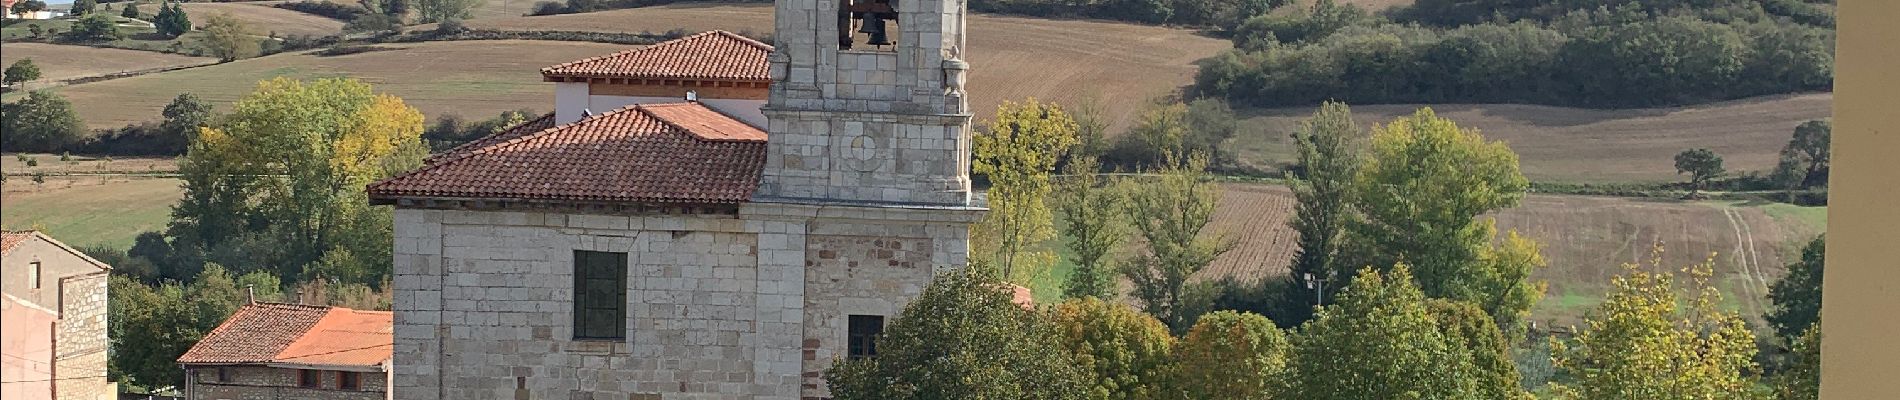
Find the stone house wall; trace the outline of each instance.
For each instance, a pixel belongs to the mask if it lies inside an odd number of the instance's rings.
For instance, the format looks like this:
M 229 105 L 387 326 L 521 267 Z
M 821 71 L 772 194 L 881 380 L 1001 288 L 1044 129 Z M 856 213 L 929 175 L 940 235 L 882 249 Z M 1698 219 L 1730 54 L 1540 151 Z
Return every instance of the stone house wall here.
M 735 215 L 614 215 L 464 210 L 397 209 L 396 217 L 394 388 L 398 399 L 794 399 L 822 394 L 822 381 L 808 374 L 843 349 L 843 315 L 873 313 L 891 317 L 939 271 L 963 265 L 970 211 L 879 209 L 748 203 Z M 621 341 L 573 340 L 573 254 L 575 250 L 628 253 L 627 338 Z M 807 252 L 810 246 L 822 247 L 825 253 Z
M 101 271 L 92 274 L 66 277 L 59 279 L 61 310 L 56 347 L 55 372 L 60 380 L 56 385 L 57 398 L 63 400 L 71 399 L 78 400 L 110 399 L 116 396 L 116 387 L 106 376 L 109 344 L 107 336 L 108 272 Z
M 340 389 L 338 371 L 320 371 L 317 388 L 299 387 L 299 369 L 256 366 L 225 366 L 227 382 L 219 380 L 217 366 L 193 367 L 188 370 L 190 385 L 188 400 L 283 400 L 298 399 L 321 400 L 360 400 L 383 399 L 388 397 L 388 375 L 382 372 L 358 372 L 359 388 L 355 390 Z

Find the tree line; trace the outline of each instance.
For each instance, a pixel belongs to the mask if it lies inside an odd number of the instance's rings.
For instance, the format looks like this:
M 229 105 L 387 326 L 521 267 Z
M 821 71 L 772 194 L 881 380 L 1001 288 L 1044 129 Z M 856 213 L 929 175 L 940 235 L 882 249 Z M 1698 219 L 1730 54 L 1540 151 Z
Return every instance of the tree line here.
M 1027 398 L 1530 398 L 1533 387 L 1542 395 L 1578 399 L 1673 399 L 1685 392 L 1696 398 L 1813 399 L 1820 238 L 1773 290 L 1775 330 L 1789 357 L 1757 360 L 1762 344 L 1740 315 L 1722 308 L 1711 261 L 1685 267 L 1660 265 L 1660 243 L 1651 262 L 1625 264 L 1607 297 L 1570 336 L 1542 339 L 1528 331 L 1524 317 L 1543 295 L 1543 284 L 1528 277 L 1546 264 L 1538 242 L 1512 232 L 1498 233 L 1487 213 L 1515 206 L 1529 187 L 1510 148 L 1426 110 L 1368 129 L 1356 124 L 1344 103 L 1327 103 L 1295 133 L 1299 158 L 1293 178 L 1300 249 L 1288 274 L 1253 286 L 1192 278 L 1233 243 L 1206 228 L 1220 195 L 1205 171 L 1208 158 L 1176 140 L 1158 152 L 1163 159 L 1146 177 L 1099 176 L 1089 133 L 1095 118 L 1034 100 L 1003 105 L 974 144 L 976 171 L 991 183 L 990 213 L 972 229 L 971 267 L 940 278 L 896 320 L 880 340 L 877 358 L 840 361 L 826 373 L 837 398 L 924 398 L 949 393 L 964 397 Z M 1065 303 L 1035 310 L 1012 304 L 999 287 L 1026 285 L 1048 274 L 1057 259 L 1053 246 L 1065 246 L 1075 267 L 1062 286 Z M 1176 139 L 1192 135 L 1185 119 L 1154 111 L 1137 123 Z M 1547 364 L 1557 375 L 1525 379 L 1520 362 Z M 1518 354 L 1518 349 L 1534 345 L 1549 353 Z

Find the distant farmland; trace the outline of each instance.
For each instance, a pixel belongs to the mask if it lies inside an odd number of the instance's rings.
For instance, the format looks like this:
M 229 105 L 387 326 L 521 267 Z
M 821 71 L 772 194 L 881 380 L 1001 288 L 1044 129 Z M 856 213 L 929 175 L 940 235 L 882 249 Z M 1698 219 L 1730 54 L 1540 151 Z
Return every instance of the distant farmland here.
M 1536 272 L 1533 279 L 1549 282 L 1549 293 L 1533 314 L 1535 320 L 1568 325 L 1600 301 L 1612 276 L 1621 272 L 1621 264 L 1649 260 L 1651 245 L 1660 240 L 1667 249 L 1662 267 L 1673 270 L 1703 261 L 1713 253 L 1719 284 L 1731 306 L 1753 319 L 1766 309 L 1766 285 L 1783 275 L 1785 265 L 1799 257 L 1799 246 L 1824 230 L 1825 209 L 1772 204 L 1761 205 L 1709 202 L 1683 202 L 1576 196 L 1531 195 L 1519 207 L 1496 214 L 1500 232 L 1514 230 L 1541 243 L 1550 267 Z M 1286 223 L 1294 205 L 1289 190 L 1277 185 L 1226 185 L 1221 206 L 1209 232 L 1221 232 L 1240 241 L 1237 249 L 1224 255 L 1196 278 L 1201 279 L 1235 278 L 1250 281 L 1284 276 L 1295 252 L 1297 236 Z
M 280 35 L 306 35 L 321 36 L 335 34 L 341 31 L 345 22 L 338 20 L 312 14 L 273 7 L 267 4 L 240 3 L 193 2 L 181 4 L 196 26 L 202 26 L 209 17 L 218 13 L 229 13 L 235 18 L 243 22 L 257 34 L 264 35 L 275 32 Z M 150 8 L 148 12 L 155 12 L 156 8 Z
M 378 91 L 394 94 L 431 117 L 453 113 L 470 118 L 489 118 L 501 111 L 528 108 L 549 112 L 553 106 L 553 86 L 540 82 L 539 69 L 546 66 L 624 49 L 624 45 L 578 42 L 501 40 L 388 44 L 378 46 L 401 50 L 379 51 L 323 58 L 303 51 L 249 59 L 217 65 L 58 88 L 54 90 L 71 100 L 87 125 L 97 128 L 116 127 L 135 122 L 159 120 L 162 107 L 180 93 L 191 92 L 215 105 L 219 112 L 228 111 L 230 103 L 253 90 L 258 81 L 281 76 L 301 79 L 352 77 L 374 84 Z
M 1536 182 L 1659 182 L 1684 180 L 1673 169 L 1673 155 L 1689 148 L 1707 148 L 1723 156 L 1729 172 L 1762 171 L 1772 168 L 1778 160 L 1778 153 L 1791 137 L 1793 128 L 1805 121 L 1831 117 L 1832 93 L 1767 96 L 1687 107 L 1643 109 L 1603 110 L 1509 104 L 1353 105 L 1354 121 L 1363 126 L 1387 123 L 1425 106 L 1465 127 L 1478 128 L 1487 139 L 1506 141 L 1520 157 L 1525 175 Z M 1292 148 L 1287 135 L 1314 110 L 1303 107 L 1244 111 L 1243 130 L 1231 144 L 1246 162 L 1262 167 L 1292 159 Z
M 42 81 L 53 81 L 159 68 L 212 63 L 216 58 L 190 56 L 144 51 L 69 45 L 22 42 L 9 42 L 1 46 L 5 50 L 0 52 L 0 64 L 11 65 L 19 59 L 30 59 L 42 70 Z

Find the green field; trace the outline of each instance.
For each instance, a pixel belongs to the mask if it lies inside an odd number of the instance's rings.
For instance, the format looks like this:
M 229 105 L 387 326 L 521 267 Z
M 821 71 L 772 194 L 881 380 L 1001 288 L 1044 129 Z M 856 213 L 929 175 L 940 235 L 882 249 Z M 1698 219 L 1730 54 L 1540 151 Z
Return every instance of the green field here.
M 90 177 L 51 177 L 43 184 L 36 184 L 22 176 L 8 176 L 4 186 L 4 198 L 0 207 L 0 225 L 9 230 L 41 229 L 57 239 L 74 246 L 109 246 L 122 249 L 129 248 L 138 233 L 162 230 L 169 220 L 170 207 L 182 196 L 181 181 L 167 178 Z

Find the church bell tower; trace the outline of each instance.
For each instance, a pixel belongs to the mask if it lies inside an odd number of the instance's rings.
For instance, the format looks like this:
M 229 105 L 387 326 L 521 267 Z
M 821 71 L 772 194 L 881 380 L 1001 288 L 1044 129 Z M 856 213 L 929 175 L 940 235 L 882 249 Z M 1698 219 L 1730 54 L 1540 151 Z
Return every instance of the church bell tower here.
M 757 201 L 961 207 L 970 205 L 971 116 L 963 87 L 968 66 L 964 61 L 966 0 L 776 0 L 776 48 L 769 58 L 773 82 L 764 111 L 768 119 L 768 154 Z

